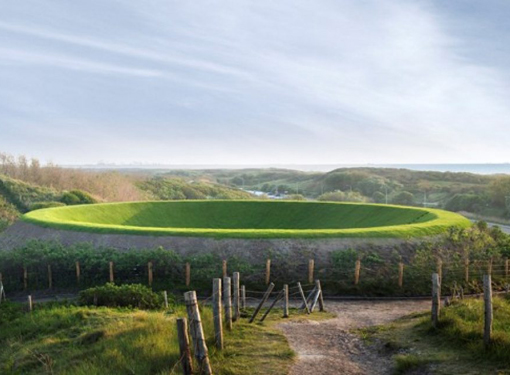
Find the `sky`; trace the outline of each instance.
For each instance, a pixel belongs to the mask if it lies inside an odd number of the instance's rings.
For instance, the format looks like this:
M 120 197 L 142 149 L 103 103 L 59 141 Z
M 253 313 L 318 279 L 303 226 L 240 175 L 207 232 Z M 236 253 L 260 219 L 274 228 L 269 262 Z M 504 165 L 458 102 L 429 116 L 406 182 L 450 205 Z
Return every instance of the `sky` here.
M 506 0 L 441 0 L 427 1 L 405 0 L 253 0 L 194 1 L 152 0 L 44 0 L 4 0 L 0 6 L 0 151 L 17 155 L 21 154 L 61 164 L 120 163 L 195 164 L 240 164 L 495 163 L 510 162 L 510 2 Z

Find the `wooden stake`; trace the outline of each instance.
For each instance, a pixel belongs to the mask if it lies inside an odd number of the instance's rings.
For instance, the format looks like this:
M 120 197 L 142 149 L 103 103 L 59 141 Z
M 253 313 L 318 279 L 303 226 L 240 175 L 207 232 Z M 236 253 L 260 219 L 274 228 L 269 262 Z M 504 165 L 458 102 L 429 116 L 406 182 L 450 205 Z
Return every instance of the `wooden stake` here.
M 270 295 L 275 285 L 274 283 L 270 283 L 269 287 L 268 288 L 264 294 L 262 299 L 259 303 L 252 316 L 249 321 L 249 323 L 252 323 L 253 322 L 260 311 L 264 303 L 266 302 Z
M 168 296 L 167 291 L 165 291 L 163 292 L 164 300 L 164 305 L 167 310 L 168 308 Z
M 302 299 L 304 306 L 306 310 L 307 314 L 310 314 L 310 312 L 307 301 L 305 296 L 301 285 L 299 281 L 297 284 L 300 295 Z
M 323 312 L 324 311 L 325 311 L 324 305 L 323 294 L 322 288 L 320 282 L 320 280 L 316 280 L 316 285 L 320 292 L 319 297 L 319 301 L 318 299 L 319 305 L 319 311 Z
M 79 286 L 81 279 L 81 277 L 80 262 L 78 261 L 77 260 L 75 264 L 76 268 L 76 277 L 77 283 Z
M 223 260 L 222 263 L 222 278 L 227 277 L 227 260 Z
M 110 283 L 114 283 L 114 263 L 110 261 L 109 264 L 109 279 Z
M 360 276 L 361 264 L 361 260 L 359 259 L 357 259 L 355 265 L 355 266 L 354 284 L 357 285 L 358 285 Z
M 440 308 L 440 297 L 441 299 L 440 292 L 440 280 L 439 275 L 438 273 L 434 273 L 433 275 L 432 273 L 432 316 L 431 316 L 433 327 L 437 328 L 439 320 Z
M 213 281 L 213 294 L 212 299 L 213 311 L 213 315 L 215 335 L 215 342 L 216 348 L 220 350 L 223 349 L 223 328 L 222 305 L 222 292 L 221 279 L 216 277 Z
M 321 294 L 321 292 L 320 288 L 316 288 L 315 290 L 316 290 L 314 295 L 313 298 L 312 303 L 310 307 L 310 313 L 314 313 L 313 312 L 318 302 L 319 298 Z
M 314 259 L 309 259 L 308 270 L 308 283 L 312 283 L 314 279 Z
M 276 304 L 283 296 L 283 289 L 277 296 L 269 307 L 261 318 L 260 321 L 261 322 L 263 322 L 268 315 L 272 309 Z
M 29 295 L 28 298 L 28 311 L 31 312 L 32 312 L 33 308 L 33 300 L 31 295 Z
M 484 313 L 484 343 L 486 347 L 490 345 L 491 341 L 493 320 L 492 290 L 491 274 L 487 274 L 483 276 L 484 296 L 484 302 L 485 306 Z
M 153 280 L 153 264 L 150 260 L 148 263 L 148 285 L 151 286 L 152 286 Z
M 200 374 L 213 375 L 208 356 L 208 351 L 204 334 L 202 323 L 195 291 L 189 291 L 184 294 L 185 302 L 189 321 L 190 319 L 190 330 L 193 342 L 193 350 L 200 367 Z
M 23 278 L 24 286 L 24 290 L 27 290 L 28 288 L 28 274 L 27 267 L 23 267 Z
M 243 311 L 246 307 L 246 290 L 245 285 L 242 285 L 241 288 L 241 308 Z
M 469 268 L 470 262 L 469 258 L 466 258 L 465 261 L 464 265 L 465 267 L 465 276 L 464 274 L 465 282 L 468 283 L 469 283 L 470 274 L 469 272 Z
M 51 265 L 49 265 L 47 266 L 48 270 L 48 288 L 51 289 L 52 289 L 52 272 Z
M 441 259 L 439 257 L 437 260 L 436 269 L 437 269 L 436 271 L 439 277 L 439 281 L 441 284 L 442 280 L 442 267 L 443 263 Z
M 316 291 L 316 287 L 314 287 L 310 292 L 307 297 L 306 300 L 307 305 L 310 306 L 310 302 L 311 303 L 313 298 L 315 295 Z M 303 302 L 302 305 L 301 304 L 300 309 L 304 309 L 305 308 L 305 304 Z
M 240 319 L 240 273 L 238 272 L 234 272 L 233 275 L 233 320 L 234 322 Z
M 284 295 L 283 317 L 284 318 L 288 318 L 289 316 L 289 289 L 287 284 L 285 284 L 283 289 Z
M 403 287 L 403 283 L 404 269 L 404 264 L 405 263 L 401 262 L 399 264 L 399 272 L 398 285 L 401 289 Z
M 188 288 L 190 286 L 191 276 L 191 270 L 190 263 L 186 263 L 185 268 L 185 284 Z
M 229 330 L 233 329 L 232 328 L 232 310 L 231 287 L 231 278 L 229 277 L 224 277 L 223 280 L 223 295 L 225 314 L 225 320 L 226 328 Z
M 268 258 L 266 261 L 266 275 L 265 282 L 267 286 L 270 282 L 271 263 L 271 262 L 270 258 L 269 260 Z
M 193 375 L 193 370 L 191 352 L 189 342 L 188 327 L 186 318 L 179 318 L 176 320 L 177 326 L 177 330 L 178 338 L 180 353 L 180 361 L 183 372 L 184 375 Z

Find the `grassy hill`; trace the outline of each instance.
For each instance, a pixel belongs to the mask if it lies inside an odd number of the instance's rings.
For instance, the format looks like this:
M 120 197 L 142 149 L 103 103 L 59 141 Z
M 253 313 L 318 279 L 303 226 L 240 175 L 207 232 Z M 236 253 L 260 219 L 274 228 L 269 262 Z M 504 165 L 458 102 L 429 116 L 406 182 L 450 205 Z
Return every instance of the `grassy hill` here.
M 450 226 L 468 227 L 471 223 L 462 216 L 444 211 L 396 206 L 314 202 L 276 201 L 185 201 L 167 202 L 142 202 L 105 204 L 88 206 L 65 207 L 35 211 L 23 216 L 24 221 L 48 227 L 94 232 L 157 235 L 206 236 L 229 237 L 284 237 L 399 237 L 435 235 L 443 232 Z

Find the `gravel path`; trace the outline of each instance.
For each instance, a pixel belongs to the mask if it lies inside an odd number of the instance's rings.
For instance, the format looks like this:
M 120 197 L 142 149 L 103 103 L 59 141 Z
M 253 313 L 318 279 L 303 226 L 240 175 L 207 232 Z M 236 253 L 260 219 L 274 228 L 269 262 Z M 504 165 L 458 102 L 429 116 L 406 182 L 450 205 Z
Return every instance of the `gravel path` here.
M 378 375 L 392 374 L 392 363 L 389 357 L 379 354 L 376 348 L 365 345 L 362 339 L 350 332 L 354 329 L 388 323 L 398 318 L 414 312 L 426 310 L 430 307 L 430 302 L 426 300 L 414 301 L 347 301 L 343 302 L 331 301 L 326 301 L 326 309 L 330 312 L 337 314 L 336 318 L 324 321 L 289 321 L 278 326 L 287 337 L 292 348 L 298 355 L 297 361 L 291 370 L 290 375 L 329 374 L 357 375 L 359 374 Z

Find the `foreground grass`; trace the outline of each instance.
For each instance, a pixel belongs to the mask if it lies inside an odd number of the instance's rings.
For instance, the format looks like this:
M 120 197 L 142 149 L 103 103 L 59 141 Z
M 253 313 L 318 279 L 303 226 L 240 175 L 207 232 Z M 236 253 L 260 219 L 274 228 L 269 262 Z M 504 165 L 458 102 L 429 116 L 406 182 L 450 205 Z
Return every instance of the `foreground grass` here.
M 172 201 L 116 203 L 63 207 L 33 211 L 23 216 L 22 220 L 31 223 L 52 228 L 101 233 L 148 235 L 196 236 L 254 238 L 331 237 L 396 237 L 429 236 L 444 232 L 448 227 L 455 226 L 467 227 L 471 225 L 470 221 L 457 214 L 440 210 L 398 206 L 370 204 L 319 202 L 276 201 L 212 201 Z
M 0 309 L 0 374 L 67 374 L 71 375 L 118 374 L 180 374 L 179 353 L 175 327 L 175 318 L 186 315 L 184 308 L 180 306 L 169 312 L 54 305 L 37 309 L 30 314 L 18 312 L 18 306 L 14 305 L 9 309 Z M 294 354 L 284 336 L 273 327 L 275 322 L 281 322 L 278 312 L 272 313 L 264 324 L 248 324 L 246 318 L 236 323 L 233 332 L 225 331 L 225 349 L 219 353 L 210 339 L 214 337 L 211 311 L 207 306 L 201 310 L 214 373 L 222 374 L 286 374 L 293 361 Z M 316 317 L 327 317 L 327 314 L 317 314 Z
M 370 342 L 377 341 L 383 343 L 382 350 L 393 357 L 395 364 L 396 374 L 418 373 L 422 374 L 510 374 L 510 298 L 496 297 L 494 301 L 494 320 L 493 343 L 489 348 L 485 348 L 483 344 L 484 306 L 482 300 L 465 300 L 443 309 L 439 328 L 435 329 L 431 326 L 429 313 L 415 314 L 398 320 L 392 324 L 385 326 L 369 328 L 361 331 L 362 336 Z

